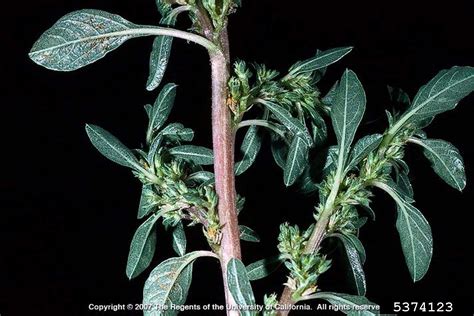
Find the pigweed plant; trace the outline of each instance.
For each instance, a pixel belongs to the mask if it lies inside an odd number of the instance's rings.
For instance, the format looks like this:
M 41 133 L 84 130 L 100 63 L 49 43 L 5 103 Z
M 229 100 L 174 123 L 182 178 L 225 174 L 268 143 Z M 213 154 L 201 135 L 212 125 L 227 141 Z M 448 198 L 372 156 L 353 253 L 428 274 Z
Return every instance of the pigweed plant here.
M 368 219 L 375 217 L 370 205 L 374 187 L 383 190 L 396 202 L 398 215 L 396 225 L 407 267 L 413 281 L 419 281 L 427 272 L 432 255 L 433 243 L 430 225 L 414 204 L 412 187 L 408 178 L 409 169 L 404 160 L 405 147 L 409 144 L 419 146 L 435 171 L 449 186 L 461 191 L 466 185 L 462 156 L 453 145 L 443 140 L 429 138 L 424 130 L 438 114 L 455 108 L 459 101 L 474 89 L 474 67 L 455 67 L 442 71 L 419 90 L 413 101 L 401 89 L 389 88 L 392 101 L 406 104 L 404 113 L 387 113 L 388 125 L 385 131 L 353 140 L 366 108 L 365 92 L 356 74 L 347 69 L 328 92 L 323 94 L 317 86 L 328 66 L 338 61 L 351 51 L 351 46 L 316 52 L 312 58 L 297 62 L 283 75 L 265 65 L 236 61 L 231 65 L 227 32 L 228 16 L 239 9 L 240 0 L 156 0 L 161 26 L 137 25 L 119 16 L 98 10 L 81 10 L 65 15 L 43 34 L 33 46 L 29 56 L 37 64 L 56 71 L 72 71 L 97 61 L 129 39 L 154 35 L 147 89 L 151 91 L 159 87 L 167 66 L 173 39 L 178 38 L 201 45 L 208 50 L 212 69 L 212 129 L 213 149 L 189 144 L 193 139 L 194 131 L 177 122 L 166 123 L 174 102 L 177 88 L 173 82 L 163 85 L 153 105 L 145 105 L 148 120 L 143 148 L 131 150 L 106 130 L 94 125 L 86 125 L 87 136 L 100 153 L 114 162 L 129 168 L 143 186 L 137 216 L 142 222 L 132 239 L 125 274 L 131 279 L 146 271 L 149 275 L 142 292 L 146 315 L 170 315 L 178 313 L 169 306 L 184 304 L 191 283 L 194 261 L 204 256 L 220 260 L 228 315 L 286 315 L 301 301 L 323 299 L 334 305 L 344 305 L 348 314 L 377 314 L 378 306 L 365 298 L 366 285 L 363 269 L 366 254 L 357 234 Z M 303 193 L 318 192 L 319 198 L 313 210 L 314 224 L 303 228 L 287 223 L 281 224 L 276 255 L 247 265 L 242 264 L 240 240 L 258 242 L 259 238 L 252 229 L 238 224 L 238 215 L 244 205 L 244 199 L 235 192 L 235 177 L 247 171 L 261 150 L 263 134 L 269 134 L 274 161 L 283 171 L 283 181 L 286 186 L 298 186 Z M 347 255 L 350 275 L 355 283 L 355 293 L 336 293 L 318 286 L 318 278 L 331 268 L 331 258 L 322 240 L 337 239 Z M 263 299 L 262 310 L 258 310 L 250 281 L 266 277 L 279 266 L 287 268 L 287 280 L 282 294 L 268 293 Z M 178 253 L 147 272 L 154 255 L 157 239 L 155 229 L 159 221 L 172 235 L 173 249 Z M 209 246 L 207 250 L 187 251 L 185 227 L 198 224 Z M 234 141 L 236 133 L 246 130 L 240 149 L 242 158 L 234 165 Z M 173 29 L 177 18 L 186 14 L 192 23 L 187 31 Z M 338 144 L 328 145 L 328 124 L 332 126 Z M 315 153 L 320 156 L 320 164 L 307 157 Z

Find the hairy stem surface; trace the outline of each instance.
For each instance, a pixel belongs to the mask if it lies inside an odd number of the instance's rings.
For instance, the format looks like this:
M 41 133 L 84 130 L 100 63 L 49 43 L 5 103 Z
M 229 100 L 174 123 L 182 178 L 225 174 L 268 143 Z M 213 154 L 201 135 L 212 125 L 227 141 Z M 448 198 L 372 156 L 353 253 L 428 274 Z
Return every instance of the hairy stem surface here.
M 226 105 L 227 93 L 227 84 L 229 77 L 229 61 L 228 44 L 222 46 L 223 52 L 215 53 L 210 54 L 212 73 L 212 126 L 214 159 L 215 187 L 219 199 L 218 206 L 218 212 L 220 224 L 222 225 L 222 236 L 219 255 L 220 257 L 226 301 L 226 305 L 236 305 L 229 290 L 226 271 L 227 269 L 227 264 L 231 258 L 241 258 L 240 239 L 236 207 L 236 197 L 234 167 L 234 132 L 232 126 L 232 121 L 230 111 Z M 236 311 L 228 311 L 227 315 L 239 315 Z M 222 32 L 221 37 L 227 37 L 227 32 Z M 227 38 L 221 39 L 221 43 L 227 43 Z

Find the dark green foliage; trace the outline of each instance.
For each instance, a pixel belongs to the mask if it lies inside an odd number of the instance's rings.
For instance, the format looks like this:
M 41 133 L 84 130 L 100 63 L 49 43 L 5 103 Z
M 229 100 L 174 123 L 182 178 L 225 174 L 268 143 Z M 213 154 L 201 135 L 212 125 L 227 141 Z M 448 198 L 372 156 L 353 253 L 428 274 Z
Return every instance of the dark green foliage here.
M 353 306 L 345 312 L 351 315 L 374 315 L 380 308 L 365 298 L 366 284 L 363 268 L 367 256 L 358 234 L 369 218 L 376 219 L 370 204 L 374 186 L 386 192 L 396 201 L 398 214 L 396 224 L 404 257 L 413 282 L 427 275 L 433 252 L 433 239 L 430 225 L 422 213 L 414 205 L 414 189 L 410 182 L 409 167 L 404 158 L 406 143 L 412 143 L 420 146 L 435 172 L 450 186 L 460 191 L 465 188 L 466 178 L 463 159 L 459 150 L 447 141 L 428 138 L 424 130 L 437 115 L 455 108 L 460 101 L 474 90 L 474 68 L 457 66 L 440 72 L 418 91 L 412 102 L 407 94 L 398 88 L 388 87 L 391 105 L 403 105 L 404 113 L 387 112 L 388 126 L 385 131 L 356 138 L 366 107 L 366 94 L 356 74 L 348 69 L 324 96 L 318 87 L 330 65 L 338 61 L 351 51 L 351 46 L 316 51 L 313 57 L 294 63 L 284 75 L 261 64 L 253 64 L 250 68 L 245 61 L 236 61 L 228 83 L 222 77 L 221 85 L 227 85 L 226 104 L 231 115 L 229 135 L 244 127 L 248 128 L 240 146 L 241 158 L 235 165 L 235 174 L 240 175 L 251 167 L 258 158 L 265 134 L 269 134 L 271 152 L 276 163 L 283 171 L 283 182 L 286 186 L 297 185 L 300 191 L 315 199 L 314 224 L 302 232 L 296 225 L 281 224 L 278 239 L 278 255 L 255 262 L 246 267 L 239 259 L 222 256 L 222 248 L 238 244 L 239 240 L 232 240 L 225 246 L 222 242 L 223 228 L 230 222 L 221 222 L 217 210 L 218 198 L 213 184 L 223 183 L 206 167 L 215 163 L 212 149 L 187 143 L 194 139 L 194 131 L 177 122 L 166 124 L 174 104 L 177 85 L 165 84 L 153 105 L 145 105 L 148 121 L 144 147 L 131 150 L 109 132 L 95 125 L 86 125 L 86 132 L 93 145 L 103 156 L 120 165 L 130 168 L 142 185 L 137 218 L 143 221 L 133 236 L 125 273 L 131 279 L 146 270 L 152 262 L 158 241 L 156 230 L 158 219 L 171 235 L 173 248 L 179 256 L 162 261 L 151 273 L 145 284 L 142 302 L 155 305 L 184 305 L 191 282 L 194 261 L 199 257 L 208 256 L 229 260 L 223 271 L 230 295 L 242 307 L 252 307 L 256 302 L 250 281 L 262 279 L 282 265 L 288 269 L 287 287 L 294 302 L 312 299 L 323 299 L 334 305 Z M 34 62 L 52 70 L 72 71 L 97 61 L 129 39 L 144 36 L 155 36 L 150 59 L 150 68 L 146 89 L 152 91 L 159 86 L 166 71 L 174 36 L 194 42 L 208 49 L 212 59 L 223 58 L 227 64 L 226 39 L 227 17 L 243 4 L 238 0 L 155 0 L 161 17 L 160 26 L 135 25 L 119 16 L 98 10 L 81 10 L 65 15 L 41 36 L 28 54 Z M 321 291 L 317 280 L 332 266 L 323 242 L 327 237 L 338 237 L 346 255 L 357 295 Z M 187 251 L 186 226 L 199 225 L 211 251 Z M 264 296 L 265 311 L 262 316 L 276 316 L 277 294 Z M 191 22 L 190 32 L 173 29 L 177 16 L 186 12 Z M 239 224 L 240 240 L 259 242 L 260 238 L 251 228 Z M 146 310 L 144 315 L 177 315 L 177 310 Z M 244 206 L 245 199 L 237 195 L 236 211 L 230 215 L 237 217 Z M 332 125 L 337 144 L 329 144 L 328 121 Z M 250 309 L 243 309 L 241 315 L 257 315 Z

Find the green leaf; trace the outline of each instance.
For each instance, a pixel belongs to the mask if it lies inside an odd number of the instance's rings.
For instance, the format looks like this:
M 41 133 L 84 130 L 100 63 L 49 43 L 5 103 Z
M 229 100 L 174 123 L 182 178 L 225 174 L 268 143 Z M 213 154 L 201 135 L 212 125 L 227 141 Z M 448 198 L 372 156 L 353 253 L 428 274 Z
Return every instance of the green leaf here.
M 312 133 L 313 141 L 316 146 L 323 144 L 326 141 L 327 137 L 327 127 L 325 122 L 321 115 L 315 110 L 313 108 L 307 107 L 306 109 L 309 113 L 311 117 Z
M 297 63 L 290 68 L 289 74 L 295 76 L 303 73 L 312 72 L 318 69 L 326 67 L 336 62 L 342 58 L 352 50 L 352 47 L 341 47 L 331 49 L 321 52 L 314 57 Z
M 204 147 L 192 145 L 184 145 L 171 148 L 169 152 L 172 155 L 191 161 L 199 165 L 212 165 L 214 160 L 212 150 Z
M 296 135 L 301 137 L 306 142 L 308 146 L 311 146 L 313 142 L 312 138 L 305 126 L 297 119 L 292 117 L 289 111 L 278 105 L 272 102 L 264 100 L 260 100 L 261 103 L 269 109 L 271 113 L 275 116 L 277 120 L 281 123 L 289 130 Z
M 194 136 L 194 131 L 190 128 L 186 128 L 180 123 L 172 123 L 168 125 L 159 132 L 159 135 L 161 135 L 166 138 L 172 141 L 183 141 L 188 142 L 193 140 Z
M 110 160 L 120 165 L 132 168 L 138 170 L 144 170 L 135 156 L 130 149 L 129 149 L 114 136 L 107 131 L 98 126 L 90 124 L 86 124 L 86 132 L 91 142 L 96 149 L 103 155 Z
M 247 273 L 246 268 L 240 260 L 235 258 L 231 258 L 227 265 L 227 280 L 231 294 L 237 304 L 244 309 L 239 313 L 243 316 L 251 316 L 256 315 L 256 313 L 248 310 L 244 307 L 250 307 L 255 304 L 255 300 L 254 296 Z
M 142 191 L 140 201 L 138 214 L 137 218 L 140 219 L 146 216 L 152 212 L 154 208 L 157 204 L 154 200 L 156 195 L 153 190 L 152 185 L 148 184 L 144 185 L 143 184 Z
M 337 160 L 337 153 L 338 151 L 337 146 L 334 145 L 329 147 L 327 151 L 327 155 L 322 172 L 322 174 L 324 177 L 328 175 L 332 170 L 336 168 Z
M 138 26 L 117 15 L 99 10 L 92 10 L 89 9 L 71 12 L 60 19 L 38 39 L 30 51 L 29 56 L 34 62 L 51 70 L 64 71 L 72 71 L 78 69 L 94 62 L 102 58 L 108 53 L 118 47 L 130 38 L 147 35 L 148 34 L 128 32 Z
M 179 221 L 177 225 L 173 227 L 172 228 L 172 246 L 175 251 L 178 255 L 183 256 L 186 254 L 186 249 L 187 241 L 183 225 L 181 221 Z
M 150 143 L 152 135 L 156 131 L 161 128 L 168 118 L 174 103 L 176 92 L 177 85 L 170 83 L 165 85 L 159 94 L 153 106 L 149 122 L 147 133 L 147 142 Z
M 152 105 L 148 104 L 147 103 L 144 107 L 145 111 L 147 115 L 148 119 L 150 119 L 152 111 L 152 107 L 153 109 Z
M 267 258 L 265 258 L 250 264 L 246 267 L 248 278 L 252 281 L 264 278 L 271 274 L 273 272 L 278 269 L 279 266 L 283 263 L 284 259 L 277 255 L 278 256 L 274 256 Z
M 361 263 L 364 264 L 366 260 L 366 253 L 364 247 L 362 243 L 356 235 L 352 234 L 345 234 L 344 236 L 351 242 L 353 246 L 357 251 L 358 252 Z
M 375 221 L 376 217 L 375 213 L 371 207 L 370 206 L 370 201 L 366 201 L 368 202 L 361 203 L 360 205 L 365 212 L 369 215 L 371 219 Z
M 236 206 L 237 214 L 238 216 L 243 209 L 245 205 L 245 201 L 246 201 L 245 197 L 243 197 L 237 194 L 237 199 Z
M 144 150 L 140 149 L 134 149 L 133 148 L 132 153 L 136 154 L 136 155 L 138 159 L 142 159 L 147 160 L 147 154 Z
M 153 215 L 148 218 L 137 230 L 134 235 L 131 244 L 127 263 L 126 272 L 129 279 L 131 279 L 137 276 L 147 268 L 151 262 L 156 248 L 156 233 L 152 232 L 156 222 L 160 216 L 158 215 Z
M 172 7 L 168 0 L 156 0 L 156 5 L 159 12 L 163 17 L 168 15 L 172 9 Z
M 280 168 L 284 169 L 286 164 L 286 159 L 288 152 L 288 148 L 284 142 L 280 140 L 272 140 L 271 145 L 271 147 L 272 155 L 276 163 Z
M 324 104 L 328 105 L 332 105 L 334 101 L 339 84 L 339 81 L 336 81 L 327 93 L 321 100 Z
M 460 100 L 469 94 L 474 90 L 474 67 L 460 67 L 456 66 L 448 70 L 443 70 L 439 73 L 429 82 L 420 89 L 414 99 L 411 105 L 392 129 L 396 132 L 402 126 L 411 122 L 415 123 L 422 127 L 426 126 L 436 115 L 446 111 L 454 109 Z
M 353 222 L 352 221 L 352 226 L 357 230 L 361 229 L 367 222 L 368 221 L 368 217 L 359 217 L 359 219 L 358 219 Z
M 403 251 L 411 276 L 415 282 L 421 279 L 427 272 L 431 261 L 433 249 L 433 243 L 430 225 L 419 210 L 410 204 L 403 202 L 398 202 L 398 214 L 396 226 L 399 233 Z
M 396 169 L 397 170 L 396 175 L 396 182 L 398 187 L 403 194 L 413 199 L 414 195 L 414 191 L 407 173 L 405 171 Z
M 352 316 L 367 316 L 378 315 L 380 308 L 378 305 L 371 302 L 366 298 L 362 296 L 358 296 L 339 293 L 331 292 L 319 292 L 312 295 L 306 299 L 321 299 L 325 300 L 339 308 L 344 307 L 341 311 L 346 314 Z
M 424 154 L 431 163 L 433 170 L 450 186 L 460 191 L 464 189 L 466 185 L 466 177 L 463 159 L 457 148 L 450 143 L 443 140 L 435 139 L 411 139 L 413 143 L 422 146 L 424 150 Z
M 311 84 L 314 85 L 315 85 L 323 78 L 327 71 L 327 67 L 324 67 L 317 70 L 312 73 L 312 79 Z M 318 49 L 316 52 L 316 53 L 315 57 L 319 57 L 323 52 L 322 51 Z
M 336 134 L 339 147 L 339 155 L 342 155 L 344 159 L 342 159 L 343 165 L 347 156 L 351 144 L 354 138 L 357 129 L 362 119 L 365 110 L 366 98 L 364 90 L 360 82 L 355 73 L 350 70 L 346 70 L 342 77 L 335 96 L 334 103 L 331 109 L 331 115 L 333 127 Z
M 178 310 L 171 310 L 171 305 L 181 305 L 185 304 L 192 278 L 193 263 L 198 257 L 209 256 L 208 252 L 200 251 L 195 251 L 180 257 L 169 258 L 158 265 L 151 273 L 145 283 L 143 294 L 143 304 L 149 306 L 166 306 L 169 310 L 144 309 L 144 316 L 169 315 L 178 315 Z
M 351 274 L 353 278 L 356 288 L 358 295 L 364 296 L 366 292 L 366 283 L 365 276 L 362 265 L 361 259 L 358 251 L 354 245 L 351 239 L 349 239 L 346 235 L 340 234 L 335 234 L 335 236 L 339 238 L 342 242 L 344 246 L 344 248 L 349 264 L 351 270 Z
M 149 147 L 147 158 L 148 163 L 153 166 L 156 153 L 157 153 L 163 140 L 163 136 L 161 135 L 157 135 L 152 141 Z
M 260 242 L 260 238 L 256 232 L 252 229 L 248 227 L 243 225 L 239 225 L 240 237 L 240 239 L 245 241 L 252 242 Z
M 151 91 L 158 87 L 161 82 L 167 67 L 170 55 L 173 39 L 173 37 L 169 36 L 158 36 L 154 39 L 152 50 L 150 56 L 150 60 L 149 64 L 150 72 L 147 83 L 146 88 L 149 91 Z M 174 26 L 176 22 L 176 14 L 168 14 L 162 18 L 160 22 L 161 25 L 170 26 Z
M 192 174 L 188 176 L 187 181 L 193 181 L 199 183 L 204 183 L 213 182 L 214 180 L 214 175 L 212 172 L 206 171 L 197 171 L 199 172 L 192 173 Z
M 314 180 L 310 170 L 309 166 L 306 166 L 306 167 L 302 174 L 299 178 L 297 184 L 299 188 L 298 192 L 305 194 L 310 194 L 318 190 L 319 188 L 318 184 Z
M 368 156 L 368 154 L 377 148 L 381 142 L 383 137 L 381 134 L 371 134 L 373 135 L 368 135 L 358 140 L 354 146 L 352 150 L 346 170 L 350 170 L 359 164 L 362 160 Z
M 327 129 L 326 125 L 321 125 L 319 126 L 311 122 L 312 130 L 313 141 L 316 146 L 319 146 L 323 144 L 327 139 Z
M 241 161 L 237 162 L 235 166 L 235 174 L 239 175 L 246 171 L 254 162 L 261 147 L 262 141 L 262 137 L 259 131 L 258 126 L 252 125 L 248 129 L 244 137 L 242 144 L 240 148 L 242 153 L 243 153 L 243 157 Z
M 404 160 L 400 159 L 394 159 L 393 164 L 394 168 L 398 170 L 405 173 L 409 173 L 409 168 L 407 164 Z M 385 172 L 388 174 L 391 172 Z
M 396 224 L 400 237 L 401 244 L 407 266 L 414 282 L 420 280 L 427 272 L 431 261 L 433 250 L 433 240 L 430 225 L 420 211 L 408 202 L 393 185 L 394 184 L 381 184 L 377 186 L 384 190 L 394 199 L 397 204 L 398 214 Z
M 386 110 L 385 109 L 385 113 L 387 117 L 388 125 L 391 126 L 393 125 L 394 120 L 393 116 L 390 111 Z
M 390 86 L 387 86 L 388 92 L 389 92 L 389 96 L 391 101 L 397 103 L 404 105 L 408 107 L 411 101 L 410 98 L 406 92 L 399 88 L 395 88 Z
M 416 132 L 415 130 L 414 136 L 418 137 L 422 139 L 427 139 L 427 135 L 426 132 L 425 132 L 422 130 L 417 130 Z
M 290 147 L 289 151 L 285 165 L 284 172 L 284 184 L 287 186 L 291 186 L 302 173 L 307 163 L 307 158 L 309 149 L 306 142 L 302 138 L 295 136 Z

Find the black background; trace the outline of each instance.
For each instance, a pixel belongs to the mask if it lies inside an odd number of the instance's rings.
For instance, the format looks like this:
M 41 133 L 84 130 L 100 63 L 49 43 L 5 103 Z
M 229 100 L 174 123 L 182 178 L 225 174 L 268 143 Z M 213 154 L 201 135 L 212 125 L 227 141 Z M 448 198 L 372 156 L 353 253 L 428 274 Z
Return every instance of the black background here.
M 15 7 L 4 11 L 2 25 L 2 84 L 1 120 L 2 171 L 0 177 L 0 315 L 89 315 L 88 304 L 139 303 L 143 284 L 149 271 L 131 282 L 124 275 L 130 239 L 139 223 L 136 218 L 140 187 L 129 171 L 102 158 L 89 143 L 83 125 L 89 122 L 106 128 L 131 147 L 138 147 L 143 142 L 146 119 L 142 106 L 153 101 L 157 94 L 144 91 L 152 38 L 132 40 L 97 63 L 73 73 L 50 72 L 28 61 L 27 53 L 38 36 L 64 14 L 80 8 L 98 8 L 119 14 L 135 23 L 156 24 L 159 18 L 152 1 L 93 0 L 10 2 Z M 390 108 L 385 84 L 404 88 L 411 96 L 440 70 L 455 65 L 474 65 L 474 44 L 472 40 L 473 1 L 451 1 L 438 5 L 434 1 L 386 2 L 375 6 L 360 2 L 243 0 L 244 7 L 230 19 L 231 56 L 263 63 L 283 72 L 296 60 L 311 57 L 316 50 L 351 45 L 356 47 L 349 56 L 330 68 L 320 88 L 324 91 L 349 67 L 357 73 L 368 94 L 367 114 L 361 132 L 384 131 L 384 109 Z M 369 255 L 365 267 L 368 285 L 367 297 L 382 306 L 382 311 L 390 313 L 395 301 L 453 302 L 455 314 L 473 314 L 472 206 L 474 155 L 471 138 L 474 95 L 460 102 L 458 109 L 438 117 L 427 131 L 430 137 L 447 139 L 455 144 L 464 156 L 469 184 L 462 194 L 445 185 L 433 172 L 417 148 L 409 148 L 407 153 L 418 207 L 431 223 L 434 237 L 434 256 L 427 277 L 413 285 L 406 268 L 394 225 L 396 217 L 394 204 L 379 191 L 373 202 L 378 218 L 364 227 L 360 236 Z M 272 161 L 267 142 L 255 165 L 237 181 L 238 192 L 248 199 L 240 221 L 261 233 L 261 244 L 243 243 L 244 261 L 248 263 L 275 252 L 278 224 L 286 220 L 306 227 L 311 221 L 315 198 L 301 197 L 294 188 L 284 189 L 281 170 Z M 210 147 L 209 67 L 206 52 L 195 45 L 176 40 L 165 81 L 179 84 L 177 102 L 171 117 L 196 130 L 196 143 Z M 218 264 L 208 258 L 195 263 L 194 277 L 188 303 L 223 303 Z M 320 280 L 322 289 L 349 290 L 343 269 L 339 264 L 341 257 L 336 254 L 334 268 Z M 253 283 L 258 300 L 266 293 L 280 291 L 284 276 L 282 271 L 267 280 Z M 167 234 L 159 227 L 159 245 L 153 266 L 173 255 Z M 190 249 L 202 249 L 205 245 L 198 227 L 188 231 Z M 178 27 L 188 26 L 184 21 Z

